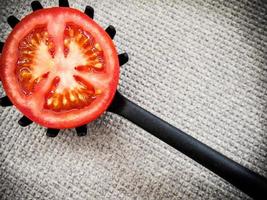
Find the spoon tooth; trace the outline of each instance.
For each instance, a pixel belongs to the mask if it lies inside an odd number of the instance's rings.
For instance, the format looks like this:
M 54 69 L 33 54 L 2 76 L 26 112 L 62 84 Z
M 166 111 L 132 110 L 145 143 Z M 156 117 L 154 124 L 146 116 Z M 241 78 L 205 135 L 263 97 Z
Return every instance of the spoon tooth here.
M 0 98 L 0 106 L 5 107 L 12 106 L 13 105 L 9 98 L 7 96 L 3 96 L 5 97 Z
M 11 28 L 14 28 L 16 25 L 17 24 L 21 21 L 16 17 L 12 15 L 8 17 L 7 20 L 7 21 Z
M 59 7 L 69 7 L 69 3 L 68 0 L 59 0 Z
M 92 19 L 94 18 L 94 9 L 90 6 L 86 6 L 84 13 Z
M 104 30 L 107 32 L 111 39 L 113 39 L 115 37 L 116 31 L 115 27 L 111 25 L 110 25 Z
M 129 57 L 127 53 L 123 53 L 118 55 L 119 61 L 120 66 L 121 66 L 128 62 L 129 58 Z
M 32 10 L 34 11 L 38 10 L 43 9 L 43 7 L 39 1 L 33 1 L 31 4 Z
M 48 137 L 56 137 L 58 134 L 60 130 L 61 129 L 56 129 L 48 128 L 46 134 Z
M 4 44 L 5 43 L 0 41 L 0 53 L 2 53 L 3 48 Z
M 75 128 L 78 136 L 81 136 L 79 137 L 87 135 L 87 125 L 82 125 L 82 126 Z
M 32 122 L 33 124 L 33 121 L 29 119 L 25 116 L 23 116 L 18 122 L 20 126 L 25 127 L 31 124 Z

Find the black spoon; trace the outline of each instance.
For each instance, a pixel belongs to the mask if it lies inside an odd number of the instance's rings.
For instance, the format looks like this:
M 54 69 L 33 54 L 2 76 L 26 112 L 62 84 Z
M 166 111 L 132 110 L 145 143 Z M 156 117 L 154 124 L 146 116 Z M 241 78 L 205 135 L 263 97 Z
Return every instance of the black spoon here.
M 164 121 L 147 111 L 132 102 L 122 95 L 117 91 L 112 103 L 109 107 L 108 111 L 115 113 L 127 119 L 176 149 L 180 151 L 197 162 L 221 177 L 248 195 L 256 199 L 267 198 L 267 179 L 264 177 L 246 168 L 234 161 L 230 159 L 206 145 L 187 134 Z M 19 121 L 20 126 L 27 126 L 33 122 L 24 115 Z M 119 55 L 118 54 L 120 65 L 125 64 L 128 60 L 128 55 L 124 53 Z M 86 135 L 87 131 L 86 125 L 76 128 L 78 135 L 82 136 Z M 115 37 L 116 31 L 114 27 L 110 25 L 106 30 L 106 31 L 112 39 Z M 11 106 L 12 104 L 7 96 L 0 99 L 0 105 L 5 106 Z M 46 134 L 50 137 L 56 137 L 60 129 L 48 129 Z M 8 18 L 9 25 L 13 28 L 19 21 L 16 17 L 12 16 Z M 94 8 L 87 6 L 84 13 L 93 19 L 94 13 Z M 34 1 L 31 5 L 33 10 L 38 10 L 43 8 L 39 1 Z M 67 0 L 59 0 L 59 5 L 62 7 L 69 7 L 69 4 Z M 0 52 L 2 49 L 4 43 L 0 42 Z

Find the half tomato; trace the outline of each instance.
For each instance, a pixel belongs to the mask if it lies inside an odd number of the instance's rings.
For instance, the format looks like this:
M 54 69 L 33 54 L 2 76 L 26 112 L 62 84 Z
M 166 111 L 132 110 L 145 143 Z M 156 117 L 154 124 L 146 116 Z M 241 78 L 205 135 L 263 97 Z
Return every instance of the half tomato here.
M 112 100 L 117 88 L 119 76 L 119 63 L 116 49 L 110 37 L 101 27 L 85 14 L 75 9 L 59 7 L 61 8 L 49 8 L 36 11 L 22 19 L 15 27 L 8 37 L 3 49 L 1 61 L 1 79 L 3 83 L 4 90 L 11 101 L 24 115 L 33 121 L 46 127 L 53 128 L 71 128 L 83 125 L 99 117 L 108 107 Z

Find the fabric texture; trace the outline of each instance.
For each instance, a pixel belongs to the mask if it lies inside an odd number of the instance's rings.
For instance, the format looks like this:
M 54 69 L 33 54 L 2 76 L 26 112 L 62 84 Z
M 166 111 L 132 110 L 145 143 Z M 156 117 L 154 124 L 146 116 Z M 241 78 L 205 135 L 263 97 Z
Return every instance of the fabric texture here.
M 267 4 L 257 0 L 230 1 L 194 0 L 167 1 L 151 0 L 124 1 L 120 0 L 77 0 L 69 2 L 71 6 L 83 11 L 86 5 L 91 5 L 95 10 L 95 21 L 105 28 L 110 24 L 116 27 L 117 33 L 114 40 L 119 53 L 126 51 L 130 57 L 129 63 L 121 67 L 119 91 L 134 102 L 241 164 L 267 177 L 267 18 Z M 62 130 L 57 138 L 47 138 L 43 127 L 33 124 L 25 128 L 20 127 L 17 122 L 22 115 L 15 107 L 0 108 L 0 199 L 12 200 L 23 199 L 59 200 L 114 199 L 249 199 L 249 197 L 206 169 L 128 121 L 114 114 L 106 113 L 88 125 L 88 136 L 78 138 L 74 130 Z M 2 0 L 0 6 L 0 16 L 1 38 L 3 42 L 11 30 L 6 21 L 7 17 L 13 14 L 20 18 L 31 12 L 30 1 L 14 0 L 10 1 Z M 58 6 L 56 1 L 41 0 L 44 7 Z M 1 85 L 1 96 L 5 95 Z

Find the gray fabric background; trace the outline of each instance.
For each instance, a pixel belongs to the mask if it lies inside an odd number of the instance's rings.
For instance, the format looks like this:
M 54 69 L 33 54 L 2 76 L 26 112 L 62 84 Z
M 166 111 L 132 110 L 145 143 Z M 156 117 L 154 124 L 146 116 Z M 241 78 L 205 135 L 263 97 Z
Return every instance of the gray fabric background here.
M 119 90 L 133 101 L 155 114 L 245 166 L 267 177 L 267 47 L 267 5 L 256 0 L 250 1 L 213 1 L 209 0 L 201 1 L 188 0 L 176 1 L 122 1 L 79 0 L 70 2 L 71 6 L 82 10 L 88 4 L 95 8 L 95 20 L 103 26 L 114 25 L 117 30 L 115 41 L 119 52 L 128 51 L 131 60 L 121 68 L 121 73 Z M 88 125 L 89 136 L 78 138 L 73 130 L 63 130 L 56 139 L 45 137 L 45 129 L 35 124 L 23 129 L 16 122 L 22 115 L 14 108 L 0 108 L 0 183 L 0 198 L 9 200 L 24 199 L 78 200 L 93 199 L 250 199 L 220 178 L 139 128 L 120 117 L 107 113 L 99 119 Z M 9 15 L 14 14 L 20 18 L 30 11 L 30 1 L 1 1 L 0 12 L 1 39 L 4 40 L 11 30 L 5 22 Z M 41 1 L 45 6 L 56 6 L 56 1 Z M 2 87 L 0 93 L 4 95 Z

